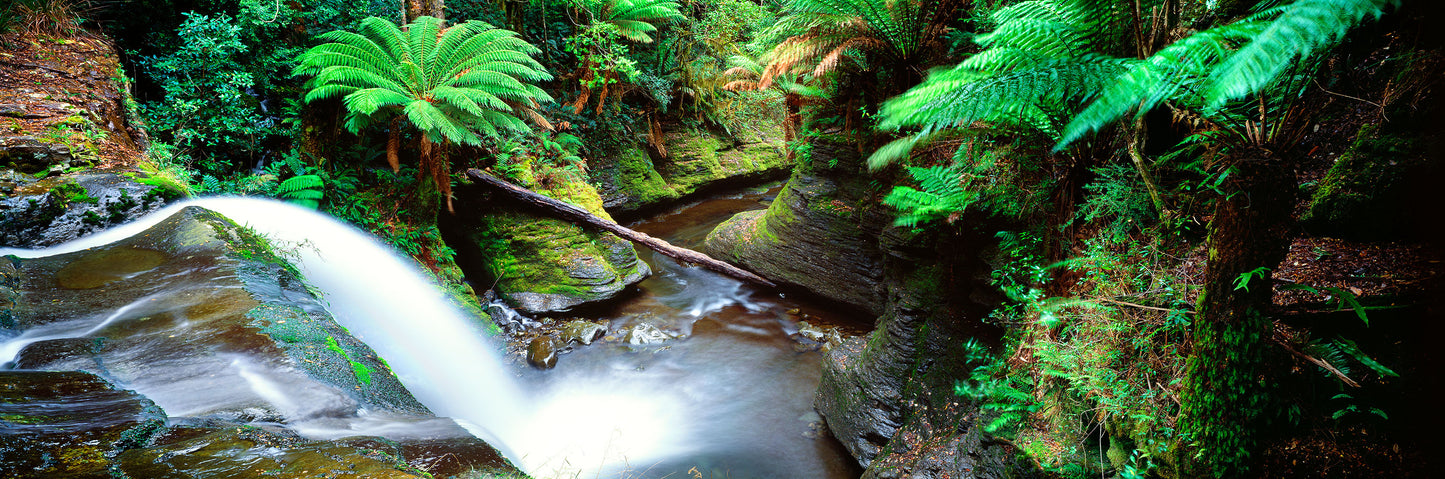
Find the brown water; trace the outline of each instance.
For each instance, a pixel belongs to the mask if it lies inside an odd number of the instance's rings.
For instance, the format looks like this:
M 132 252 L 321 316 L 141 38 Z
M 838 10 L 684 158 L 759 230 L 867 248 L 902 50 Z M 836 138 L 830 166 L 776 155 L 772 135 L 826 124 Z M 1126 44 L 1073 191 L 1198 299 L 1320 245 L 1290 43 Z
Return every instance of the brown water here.
M 556 368 L 545 372 L 525 367 L 519 372 L 524 389 L 537 391 L 534 401 L 556 401 L 560 398 L 592 398 L 599 389 L 620 394 L 617 401 L 582 399 L 567 404 L 566 408 L 594 408 L 597 415 L 617 415 L 623 426 L 601 433 L 598 440 L 624 452 L 625 464 L 604 467 L 600 477 L 659 478 L 723 477 L 736 478 L 857 478 L 862 471 L 826 429 L 811 405 L 820 377 L 822 353 L 790 338 L 804 314 L 810 323 L 837 326 L 855 333 L 867 327 L 862 320 L 828 305 L 760 290 L 698 267 L 684 267 L 670 259 L 639 248 L 639 256 L 653 268 L 654 275 L 639 285 L 640 292 L 608 310 L 588 313 L 610 321 L 612 335 L 642 321 L 684 336 L 657 345 L 637 347 L 607 340 L 563 354 Z M 686 205 L 629 225 L 633 228 L 683 247 L 699 249 L 707 233 L 716 225 L 739 211 L 764 208 L 776 191 L 761 188 Z M 656 436 L 635 445 L 625 434 L 635 434 L 635 428 Z M 556 424 L 558 436 L 571 434 L 568 424 Z M 573 456 L 572 462 L 602 459 Z

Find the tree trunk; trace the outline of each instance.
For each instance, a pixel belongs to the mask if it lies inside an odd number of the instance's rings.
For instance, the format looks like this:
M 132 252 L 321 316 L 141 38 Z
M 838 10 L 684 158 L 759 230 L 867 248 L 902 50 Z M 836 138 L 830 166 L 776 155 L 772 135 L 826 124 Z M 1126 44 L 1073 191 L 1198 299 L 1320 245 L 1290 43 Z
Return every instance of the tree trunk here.
M 1265 313 L 1272 300 L 1271 270 L 1279 265 L 1286 253 L 1295 186 L 1289 167 L 1266 151 L 1236 163 L 1234 188 L 1216 204 L 1215 216 L 1210 224 L 1204 290 L 1193 327 L 1193 354 L 1187 359 L 1179 425 L 1181 436 L 1174 449 L 1182 477 L 1246 477 L 1252 459 L 1259 456 L 1259 440 L 1272 398 L 1265 375 L 1272 351 L 1268 348 L 1273 322 Z
M 685 264 L 697 264 L 712 270 L 745 281 L 774 289 L 776 284 L 755 274 L 718 260 L 696 251 L 671 245 L 665 241 L 621 226 L 614 222 L 601 218 L 573 205 L 544 196 L 494 177 L 477 169 L 468 169 L 468 176 L 513 198 L 541 209 L 570 222 L 589 225 L 642 245 L 659 253 L 677 260 Z
M 422 16 L 429 16 L 445 20 L 444 7 L 444 0 L 407 0 L 406 5 L 406 19 L 408 23 L 412 22 Z

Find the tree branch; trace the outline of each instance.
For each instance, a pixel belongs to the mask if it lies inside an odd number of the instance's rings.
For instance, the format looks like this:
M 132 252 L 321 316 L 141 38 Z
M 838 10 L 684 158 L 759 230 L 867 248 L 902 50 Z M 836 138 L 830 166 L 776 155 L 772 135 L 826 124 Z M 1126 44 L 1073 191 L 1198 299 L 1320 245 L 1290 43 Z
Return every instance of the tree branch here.
M 574 223 L 583 224 L 612 233 L 688 265 L 695 264 L 728 276 L 758 285 L 776 289 L 776 284 L 755 274 L 693 250 L 674 246 L 665 241 L 619 225 L 612 221 L 599 217 L 571 204 L 547 197 L 497 178 L 477 169 L 468 169 L 467 175 L 482 184 L 523 202 L 546 211 L 551 214 Z

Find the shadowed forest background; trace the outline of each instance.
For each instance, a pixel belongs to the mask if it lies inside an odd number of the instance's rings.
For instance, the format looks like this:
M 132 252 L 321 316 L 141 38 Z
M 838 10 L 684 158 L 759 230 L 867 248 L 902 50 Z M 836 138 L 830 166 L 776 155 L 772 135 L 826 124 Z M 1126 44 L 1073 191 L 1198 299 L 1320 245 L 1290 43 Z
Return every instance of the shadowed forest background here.
M 788 307 L 780 331 L 822 367 L 809 399 L 819 418 L 810 434 L 835 438 L 848 467 L 817 477 L 1429 477 L 1438 465 L 1437 349 L 1441 315 L 1442 38 L 1430 1 L 1368 0 L 4 0 L 0 19 L 0 247 L 44 248 L 108 229 L 190 197 L 271 197 L 322 212 L 370 233 L 413 262 L 531 375 L 594 345 L 696 340 L 693 327 L 616 325 L 645 278 L 678 275 L 626 240 L 535 209 L 477 176 L 488 175 L 647 232 L 683 207 L 716 204 L 719 224 L 669 240 L 778 283 L 755 292 L 829 305 Z M 89 449 L 28 429 L 37 409 L 0 411 L 0 470 L 26 477 L 148 477 L 138 458 L 191 439 L 176 422 L 106 433 Z M 22 254 L 0 268 L 0 325 L 7 340 L 43 324 L 42 296 Z M 337 356 L 346 383 L 363 392 L 392 368 L 341 327 L 311 346 Z M 381 461 L 388 472 L 433 477 L 526 477 L 490 447 L 495 459 L 433 469 L 429 458 L 398 451 Z M 118 375 L 37 354 L 34 345 L 10 365 L 17 370 L 88 371 L 126 391 Z M 230 253 L 286 265 L 296 245 L 274 244 Z M 374 448 L 373 444 L 284 436 L 288 447 Z M 78 380 L 39 378 L 37 390 Z M 696 466 L 688 477 L 728 475 Z

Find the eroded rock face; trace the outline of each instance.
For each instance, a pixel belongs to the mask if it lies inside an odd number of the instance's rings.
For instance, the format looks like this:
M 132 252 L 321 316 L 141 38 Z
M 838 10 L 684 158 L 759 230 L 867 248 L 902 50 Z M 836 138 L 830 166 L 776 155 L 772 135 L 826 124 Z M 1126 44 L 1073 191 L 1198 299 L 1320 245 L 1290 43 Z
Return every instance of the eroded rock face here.
M 128 221 L 158 209 L 180 196 L 154 186 L 141 183 L 119 172 L 85 171 L 38 180 L 26 175 L 0 175 L 0 246 L 33 248 L 57 245 Z
M 508 303 L 524 314 L 563 311 L 583 304 L 609 299 L 650 274 L 650 268 L 638 258 L 632 244 L 612 234 L 586 230 L 577 225 L 539 215 L 504 198 L 485 196 L 483 192 L 460 188 L 457 211 L 477 212 L 464 215 L 443 215 L 441 227 L 458 253 L 458 263 L 475 284 L 496 283 L 495 288 Z M 577 205 L 599 216 L 608 217 L 595 190 L 580 180 L 559 179 L 549 190 L 532 185 L 539 193 Z
M 628 213 L 667 203 L 713 185 L 741 181 L 753 181 L 784 175 L 794 164 L 785 157 L 785 146 L 781 139 L 781 128 L 765 129 L 764 134 L 744 139 L 741 145 L 734 145 L 731 140 L 724 140 L 709 132 L 680 127 L 663 129 L 665 155 L 649 152 L 647 147 L 640 145 L 625 149 L 612 156 L 593 160 L 591 176 L 598 184 L 604 207 L 614 214 Z
M 953 394 L 954 383 L 967 378 L 972 365 L 962 344 L 972 338 L 986 339 L 998 335 L 979 322 L 991 302 L 984 294 L 977 298 L 974 292 L 987 287 L 984 276 L 966 273 L 988 270 L 970 257 L 968 245 L 938 244 L 936 240 L 891 227 L 880 236 L 880 246 L 886 251 L 885 282 L 888 300 L 875 330 L 867 336 L 847 339 L 831 349 L 825 357 L 815 407 L 826 418 L 828 427 L 865 469 L 864 478 L 981 478 L 1036 477 L 1038 472 L 1009 445 L 992 441 L 982 429 L 990 414 L 973 401 Z M 939 258 L 965 259 L 947 264 Z
M 878 246 L 878 235 L 893 219 L 878 204 L 877 199 L 868 193 L 867 176 L 862 174 L 862 160 L 853 146 L 820 141 L 813 146 L 810 162 L 797 170 L 767 210 L 740 213 L 720 225 L 707 237 L 705 251 L 712 257 L 734 263 L 774 281 L 799 286 L 817 294 L 875 313 L 884 311 L 882 253 Z

